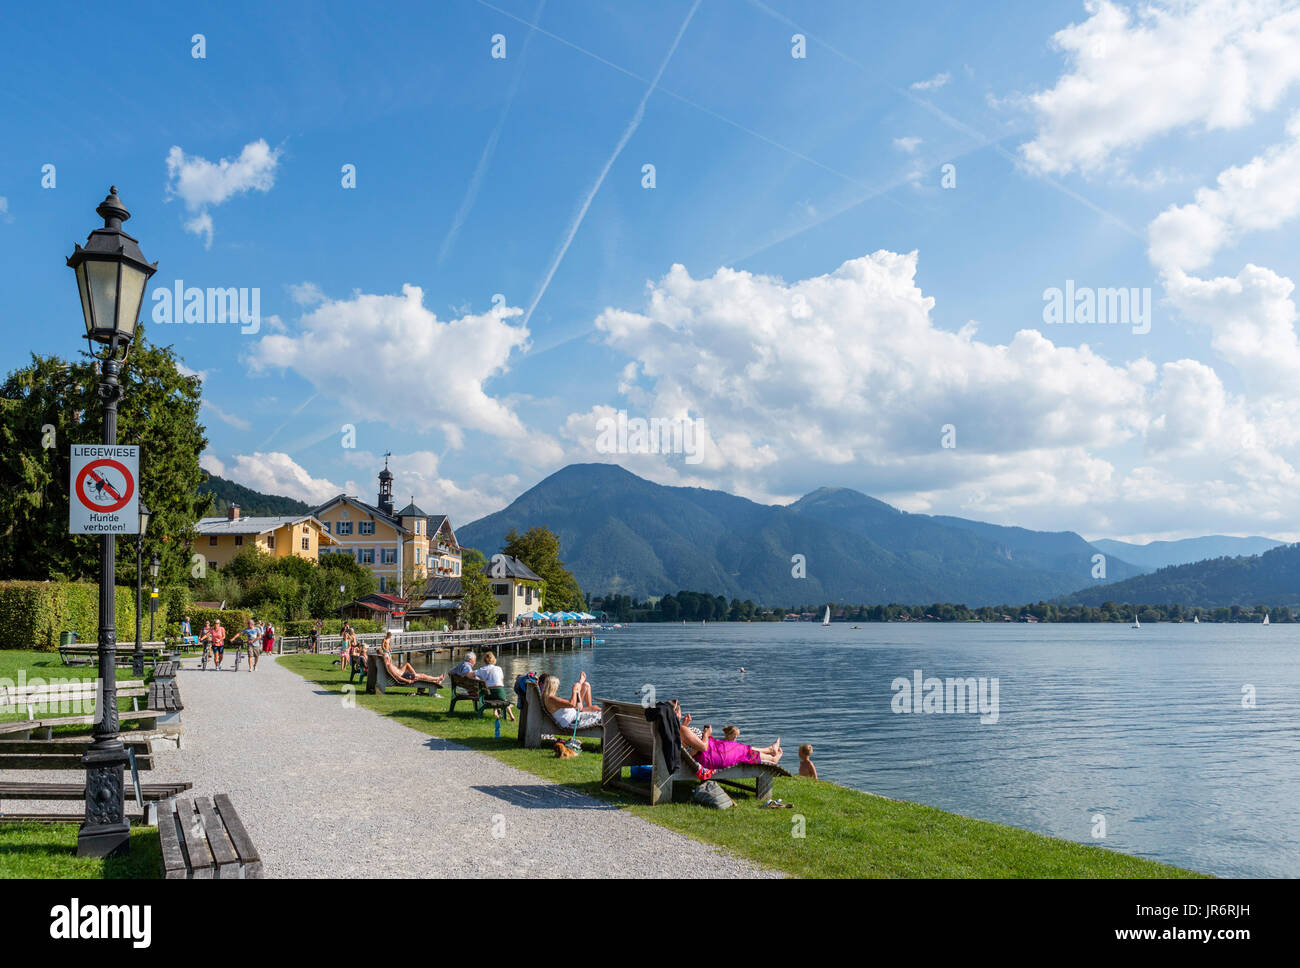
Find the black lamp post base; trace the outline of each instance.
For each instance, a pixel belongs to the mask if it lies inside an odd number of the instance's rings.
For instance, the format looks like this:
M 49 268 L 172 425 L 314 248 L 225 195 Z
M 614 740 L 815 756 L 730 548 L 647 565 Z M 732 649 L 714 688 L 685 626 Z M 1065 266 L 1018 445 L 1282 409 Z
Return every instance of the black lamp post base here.
M 130 825 L 124 815 L 124 775 L 128 760 L 120 743 L 116 749 L 86 751 L 83 758 L 86 768 L 86 818 L 78 833 L 77 856 L 103 858 L 125 855 L 129 850 L 129 837 Z
M 143 653 L 137 653 L 133 655 L 132 666 L 132 673 L 134 676 L 141 677 L 145 674 L 145 659 Z

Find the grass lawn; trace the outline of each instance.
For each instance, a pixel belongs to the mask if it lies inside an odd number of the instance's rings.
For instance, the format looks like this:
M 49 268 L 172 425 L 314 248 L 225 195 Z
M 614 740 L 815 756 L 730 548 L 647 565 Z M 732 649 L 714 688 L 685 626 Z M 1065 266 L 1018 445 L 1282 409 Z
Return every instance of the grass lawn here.
M 500 739 L 494 738 L 492 717 L 477 717 L 464 703 L 454 715 L 448 713 L 448 700 L 414 696 L 410 691 L 371 695 L 356 691 L 357 704 L 428 735 L 455 741 L 530 773 L 619 805 L 640 817 L 793 875 L 812 877 L 953 877 L 1160 878 L 1201 876 L 1182 869 L 1092 846 L 1077 844 L 912 803 L 891 800 L 827 783 L 795 777 L 775 781 L 773 796 L 794 803 L 794 810 L 761 810 L 753 797 L 728 789 L 737 806 L 728 811 L 713 811 L 686 802 L 656 807 L 600 788 L 599 742 L 586 741 L 587 752 L 573 759 L 557 759 L 551 750 L 525 750 L 516 745 L 516 726 L 503 721 Z M 326 655 L 297 654 L 279 657 L 282 665 L 323 688 L 342 694 L 348 678 Z M 795 837 L 797 817 L 803 817 L 803 837 Z
M 0 650 L 0 679 L 18 683 L 20 671 L 25 673 L 25 681 L 29 684 L 37 678 L 47 683 L 59 680 L 95 679 L 98 674 L 98 664 L 74 665 L 63 665 L 57 652 L 44 652 L 32 650 Z M 0 706 L 0 721 L 27 718 L 26 708 L 17 709 Z M 115 671 L 117 681 L 135 679 L 129 666 L 117 666 Z M 57 732 L 89 732 L 90 726 L 80 727 L 61 727 Z M 118 705 L 121 711 L 131 710 L 131 699 L 120 697 Z M 50 712 L 50 716 L 62 715 L 57 712 Z M 129 724 L 124 724 L 125 730 L 133 727 Z M 128 649 L 134 648 L 132 642 Z
M 126 857 L 107 859 L 80 858 L 76 856 L 78 825 L 73 823 L 24 823 L 10 824 L 0 823 L 0 879 L 99 879 L 160 878 L 163 871 L 159 837 L 155 827 L 132 827 L 130 834 L 130 851 Z

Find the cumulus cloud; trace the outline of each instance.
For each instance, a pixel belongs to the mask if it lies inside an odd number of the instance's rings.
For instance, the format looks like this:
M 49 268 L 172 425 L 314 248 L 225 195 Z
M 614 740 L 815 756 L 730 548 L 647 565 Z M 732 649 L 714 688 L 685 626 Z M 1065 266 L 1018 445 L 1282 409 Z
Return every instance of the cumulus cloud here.
M 896 149 L 909 154 L 914 152 L 922 142 L 921 138 L 913 136 L 904 137 L 893 139 L 893 145 Z
M 448 514 L 454 529 L 504 507 L 516 498 L 522 488 L 521 480 L 513 474 L 486 474 L 474 476 L 461 485 L 442 472 L 438 455 L 426 450 L 393 454 L 388 463 L 394 476 L 394 501 L 398 510 L 411 500 L 428 514 Z M 377 472 L 385 465 L 383 456 L 364 451 L 347 451 L 345 460 L 352 476 L 347 480 L 344 490 L 371 504 L 377 498 Z
M 289 455 L 282 452 L 258 452 L 236 455 L 228 462 L 211 455 L 204 455 L 200 462 L 201 466 L 209 472 L 266 494 L 292 497 L 310 504 L 318 504 L 344 490 L 326 478 L 313 477 Z
M 293 326 L 262 336 L 245 357 L 253 371 L 288 368 L 313 385 L 319 396 L 336 402 L 347 420 L 379 420 L 391 426 L 415 430 L 439 428 L 454 448 L 462 445 L 464 430 L 474 430 L 528 445 L 529 450 L 548 451 L 546 438 L 531 434 L 511 406 L 486 392 L 485 383 L 507 370 L 511 354 L 528 346 L 527 326 L 515 321 L 523 312 L 519 308 L 499 306 L 484 313 L 443 320 L 425 306 L 422 288 L 407 284 L 399 296 L 358 293 L 347 299 L 322 299 Z
M 1135 12 L 1108 0 L 1088 0 L 1086 21 L 1063 28 L 1053 36 L 1053 45 L 1067 56 L 1071 67 L 1051 89 L 1032 95 L 1028 103 L 1038 118 L 1036 137 L 1020 147 L 1023 158 L 1033 168 L 1044 172 L 1093 171 L 1114 163 L 1118 155 L 1156 136 L 1189 126 L 1207 130 L 1240 128 L 1261 112 L 1271 109 L 1300 77 L 1300 7 L 1275 0 L 1208 0 L 1199 4 L 1173 0 L 1141 4 Z
M 185 222 L 185 230 L 204 238 L 206 247 L 211 248 L 214 227 L 209 209 L 222 204 L 235 195 L 253 191 L 268 192 L 273 186 L 281 149 L 271 149 L 265 140 L 260 139 L 245 145 L 238 156 L 213 162 L 197 155 L 188 155 L 178 146 L 172 146 L 166 159 L 169 197 L 178 197 L 183 201 L 191 217 Z

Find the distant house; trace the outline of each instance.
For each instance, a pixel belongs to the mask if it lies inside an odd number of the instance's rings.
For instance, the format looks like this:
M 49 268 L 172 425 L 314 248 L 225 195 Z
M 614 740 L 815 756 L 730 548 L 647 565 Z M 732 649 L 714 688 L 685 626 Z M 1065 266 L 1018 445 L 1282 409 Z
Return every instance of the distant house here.
M 350 619 L 367 619 L 377 621 L 386 629 L 402 630 L 406 619 L 407 603 L 395 595 L 383 593 L 373 593 L 354 601 L 343 608 L 343 615 Z
M 224 517 L 209 517 L 200 519 L 196 526 L 198 536 L 194 550 L 206 557 L 209 568 L 217 569 L 227 564 L 244 549 L 253 548 L 277 557 L 294 556 L 317 562 L 321 548 L 335 543 L 333 538 L 325 532 L 320 521 L 311 514 L 304 514 L 272 517 L 241 517 L 239 505 L 231 505 Z
M 515 557 L 498 555 L 485 567 L 484 572 L 491 582 L 491 591 L 497 603 L 497 624 L 515 624 L 518 619 L 526 617 L 541 608 L 541 591 L 543 579 Z
M 464 594 L 460 578 L 438 577 L 430 577 L 418 595 L 412 596 L 407 613 L 408 620 L 425 619 L 446 621 L 450 626 L 455 624 L 459 616 L 459 610 Z
M 386 463 L 379 475 L 377 503 L 373 505 L 343 493 L 314 509 L 313 514 L 322 521 L 324 529 L 335 539 L 334 546 L 320 549 L 322 553 L 346 553 L 373 572 L 378 581 L 380 591 L 402 595 L 409 591 L 402 586 L 413 577 L 420 580 L 430 576 L 455 578 L 461 574 L 461 551 L 446 515 L 429 515 L 412 502 L 395 512 L 392 493 L 394 477 Z

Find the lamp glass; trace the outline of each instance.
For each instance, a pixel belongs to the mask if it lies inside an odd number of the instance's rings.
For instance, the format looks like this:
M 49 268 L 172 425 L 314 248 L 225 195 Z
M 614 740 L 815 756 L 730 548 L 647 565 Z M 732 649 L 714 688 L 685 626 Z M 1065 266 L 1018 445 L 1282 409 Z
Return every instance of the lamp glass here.
M 75 271 L 83 310 L 83 318 L 86 328 L 88 337 L 93 337 L 93 319 L 90 307 L 90 301 L 86 271 L 86 263 L 83 262 L 77 266 Z
M 160 565 L 160 561 L 156 553 L 152 558 L 150 567 L 151 575 L 155 580 L 158 576 Z
M 151 518 L 151 512 L 142 502 L 139 506 L 139 533 L 142 537 L 147 533 L 147 529 Z
M 133 338 L 148 275 L 144 271 L 124 261 L 121 265 L 121 278 L 118 299 L 118 307 L 117 330 L 128 339 Z
M 107 343 L 114 330 L 117 309 L 118 283 L 118 263 L 98 260 L 88 260 L 83 263 L 88 277 L 90 301 L 93 313 L 91 337 Z

